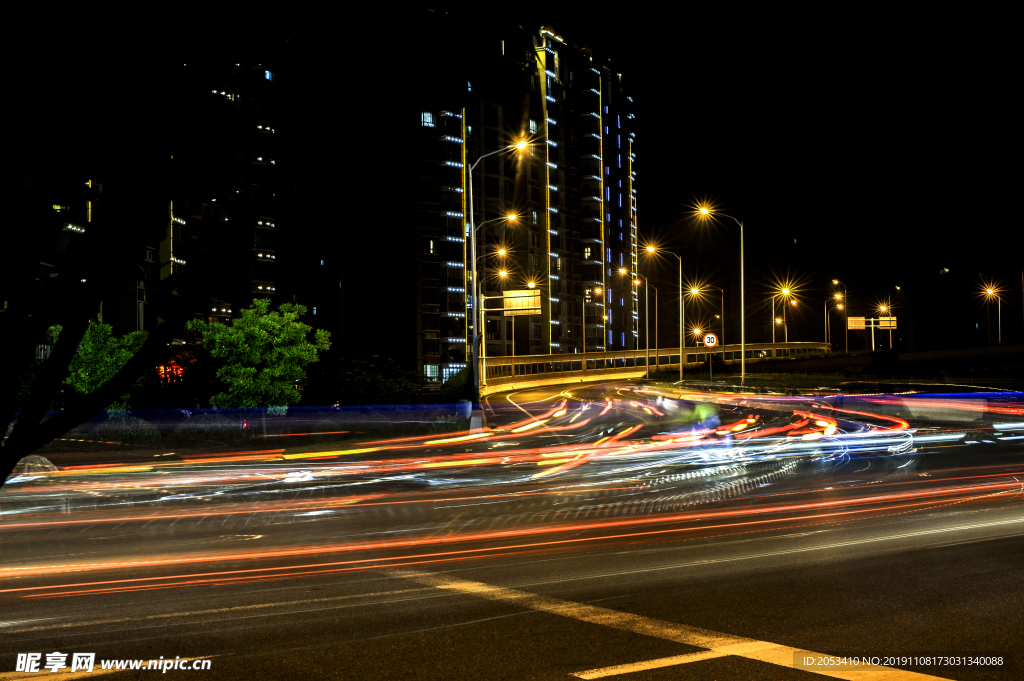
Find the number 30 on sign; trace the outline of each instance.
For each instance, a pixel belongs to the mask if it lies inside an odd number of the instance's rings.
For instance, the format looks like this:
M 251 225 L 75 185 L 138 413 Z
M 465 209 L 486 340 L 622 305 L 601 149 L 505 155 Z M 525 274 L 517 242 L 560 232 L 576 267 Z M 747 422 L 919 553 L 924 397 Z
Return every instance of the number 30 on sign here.
M 716 335 L 712 333 L 709 333 L 704 336 L 704 342 L 705 346 L 709 347 L 713 347 L 717 345 L 718 339 Z

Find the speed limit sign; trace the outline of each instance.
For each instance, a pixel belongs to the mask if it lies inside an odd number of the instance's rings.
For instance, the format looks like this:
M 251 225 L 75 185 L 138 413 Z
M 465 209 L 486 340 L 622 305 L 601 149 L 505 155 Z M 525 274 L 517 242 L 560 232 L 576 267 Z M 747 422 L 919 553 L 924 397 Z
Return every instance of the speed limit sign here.
M 717 337 L 714 333 L 709 333 L 704 336 L 704 342 L 705 346 L 709 347 L 713 347 L 717 345 L 718 341 Z

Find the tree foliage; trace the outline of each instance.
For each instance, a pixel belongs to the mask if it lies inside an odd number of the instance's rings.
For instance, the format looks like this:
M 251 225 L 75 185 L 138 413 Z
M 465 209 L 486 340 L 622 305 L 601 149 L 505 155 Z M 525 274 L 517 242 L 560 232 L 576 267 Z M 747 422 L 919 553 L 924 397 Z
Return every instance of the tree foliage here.
M 63 380 L 64 390 L 70 389 L 82 395 L 92 394 L 113 377 L 140 349 L 148 336 L 146 331 L 133 331 L 122 337 L 115 337 L 111 326 L 103 323 L 101 317 L 96 321 L 90 321 L 69 366 L 69 375 Z M 129 409 L 130 394 L 125 394 L 110 404 L 107 409 L 120 410 Z M 60 325 L 51 327 L 51 335 L 56 343 L 61 331 Z M 133 385 L 138 386 L 142 381 L 141 377 Z
M 225 324 L 194 319 L 189 322 L 188 328 L 202 334 L 201 343 L 211 356 L 222 363 L 215 375 L 225 389 L 211 398 L 212 405 L 219 407 L 250 407 L 285 406 L 298 403 L 301 398 L 297 384 L 305 378 L 305 366 L 319 360 L 318 352 L 329 350 L 331 334 L 324 330 L 314 330 L 308 325 L 297 320 L 307 312 L 305 306 L 289 303 L 280 305 L 278 311 L 270 311 L 270 299 L 253 300 L 252 308 L 241 309 L 241 316 Z M 313 331 L 312 343 L 307 336 Z

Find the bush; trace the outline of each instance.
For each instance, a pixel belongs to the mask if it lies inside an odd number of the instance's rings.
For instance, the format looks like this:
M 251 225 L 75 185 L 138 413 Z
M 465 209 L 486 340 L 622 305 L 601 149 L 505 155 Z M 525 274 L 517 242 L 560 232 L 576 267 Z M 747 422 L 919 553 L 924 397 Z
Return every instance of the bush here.
M 435 421 L 431 424 L 431 432 L 436 433 L 443 433 L 463 431 L 469 429 L 470 423 L 468 419 L 461 418 L 455 415 L 445 415 L 437 417 Z
M 174 437 L 185 439 L 200 439 L 229 441 L 243 438 L 244 434 L 237 421 L 218 414 L 201 414 L 190 418 L 178 426 L 173 433 Z
M 131 415 L 126 411 L 118 411 L 110 410 L 108 414 L 108 420 L 102 423 L 93 430 L 91 434 L 96 439 L 118 441 L 124 444 L 132 444 L 155 441 L 160 439 L 160 432 L 155 425 L 143 419 Z

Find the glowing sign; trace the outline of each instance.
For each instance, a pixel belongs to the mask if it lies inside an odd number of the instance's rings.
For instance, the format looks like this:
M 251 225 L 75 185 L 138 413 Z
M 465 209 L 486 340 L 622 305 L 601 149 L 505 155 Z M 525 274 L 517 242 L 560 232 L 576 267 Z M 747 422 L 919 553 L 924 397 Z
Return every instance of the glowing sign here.
M 712 333 L 709 333 L 704 336 L 704 342 L 705 346 L 709 347 L 713 347 L 718 344 L 718 340 L 716 335 Z
M 524 315 L 539 314 L 541 310 L 540 289 L 531 289 L 529 290 L 509 290 L 503 292 L 504 316 L 519 316 Z

